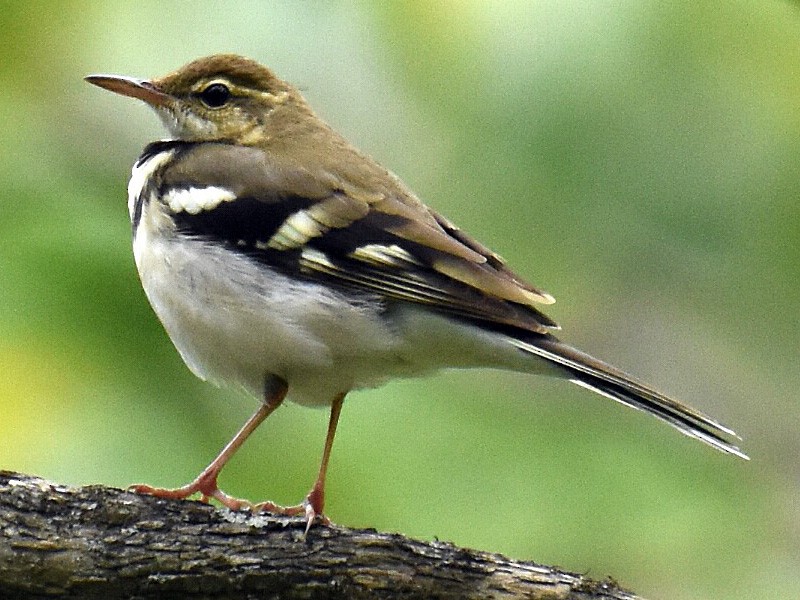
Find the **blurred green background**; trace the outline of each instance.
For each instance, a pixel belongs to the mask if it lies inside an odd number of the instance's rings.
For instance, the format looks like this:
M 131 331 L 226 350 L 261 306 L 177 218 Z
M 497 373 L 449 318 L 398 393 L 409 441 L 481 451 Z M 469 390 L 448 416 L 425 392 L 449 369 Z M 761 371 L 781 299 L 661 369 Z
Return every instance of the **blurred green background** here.
M 649 598 L 800 598 L 799 308 L 800 304 L 800 9 L 788 2 L 450 2 L 434 3 L 1 2 L 0 7 L 0 369 L 0 466 L 68 483 L 180 485 L 195 476 L 254 409 L 254 400 L 198 382 L 185 368 L 147 304 L 133 267 L 125 191 L 130 167 L 144 144 L 166 134 L 146 106 L 90 87 L 80 79 L 93 71 L 157 77 L 201 55 L 231 50 L 258 59 L 300 87 L 322 116 L 411 185 L 427 202 L 500 253 L 521 273 L 560 300 L 549 312 L 564 326 L 563 337 L 723 420 L 742 434 L 751 463 L 724 456 L 644 416 L 562 382 L 489 371 L 452 372 L 351 395 L 343 414 L 329 478 L 328 513 L 335 522 L 431 538 L 566 567 L 599 578 L 608 575 Z M 314 478 L 324 436 L 327 412 L 286 405 L 264 425 L 223 473 L 221 486 L 235 495 L 293 503 L 302 498 Z

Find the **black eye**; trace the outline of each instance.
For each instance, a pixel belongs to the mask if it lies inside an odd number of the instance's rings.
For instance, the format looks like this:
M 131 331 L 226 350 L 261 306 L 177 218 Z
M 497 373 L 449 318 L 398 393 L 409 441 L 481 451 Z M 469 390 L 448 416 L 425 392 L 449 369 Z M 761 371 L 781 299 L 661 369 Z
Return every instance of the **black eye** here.
M 229 88 L 225 85 L 221 83 L 214 83 L 205 88 L 199 95 L 202 102 L 210 108 L 219 108 L 226 104 L 231 95 Z

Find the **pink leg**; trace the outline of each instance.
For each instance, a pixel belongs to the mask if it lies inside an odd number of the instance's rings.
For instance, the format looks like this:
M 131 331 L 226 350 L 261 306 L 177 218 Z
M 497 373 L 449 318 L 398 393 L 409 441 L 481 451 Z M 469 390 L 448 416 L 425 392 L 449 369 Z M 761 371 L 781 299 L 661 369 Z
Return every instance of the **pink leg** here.
M 305 531 L 306 535 L 317 516 L 321 517 L 323 524 L 330 524 L 330 520 L 323 515 L 324 503 L 324 489 L 328 465 L 338 422 L 342 406 L 346 393 L 342 393 L 334 399 L 332 403 L 327 434 L 318 476 L 307 497 L 301 504 L 288 507 L 282 507 L 270 502 L 258 503 L 253 509 L 289 515 L 305 514 L 307 523 Z
M 207 502 L 211 497 L 233 510 L 238 510 L 244 507 L 253 507 L 252 502 L 231 497 L 219 489 L 217 482 L 218 475 L 230 459 L 250 435 L 283 401 L 288 390 L 287 383 L 278 377 L 272 377 L 265 383 L 265 398 L 258 410 L 254 413 L 214 460 L 202 471 L 195 480 L 184 486 L 174 489 L 158 488 L 143 484 L 132 485 L 129 489 L 134 492 L 172 499 L 184 499 L 196 493 L 201 494 L 201 500 Z

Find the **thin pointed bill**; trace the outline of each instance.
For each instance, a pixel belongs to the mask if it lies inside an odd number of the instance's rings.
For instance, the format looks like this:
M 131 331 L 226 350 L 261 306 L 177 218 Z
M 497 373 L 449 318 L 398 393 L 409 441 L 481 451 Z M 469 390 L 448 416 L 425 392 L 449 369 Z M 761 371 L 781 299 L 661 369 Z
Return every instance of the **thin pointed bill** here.
M 152 106 L 156 107 L 169 105 L 172 101 L 172 97 L 158 89 L 154 84 L 148 81 L 124 76 L 98 74 L 86 76 L 85 81 L 107 90 L 126 96 L 140 99 Z

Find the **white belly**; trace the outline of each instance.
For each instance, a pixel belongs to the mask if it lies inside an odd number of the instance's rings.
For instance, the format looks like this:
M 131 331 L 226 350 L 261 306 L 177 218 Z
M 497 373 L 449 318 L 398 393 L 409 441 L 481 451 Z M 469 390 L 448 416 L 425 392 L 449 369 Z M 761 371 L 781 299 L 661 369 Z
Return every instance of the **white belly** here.
M 377 302 L 359 301 L 318 284 L 302 283 L 227 250 L 200 240 L 156 237 L 146 226 L 139 226 L 134 243 L 134 255 L 146 295 L 186 364 L 201 379 L 240 386 L 260 399 L 267 375 L 278 375 L 289 383 L 289 399 L 305 405 L 326 405 L 338 394 L 363 387 L 374 387 L 393 377 L 417 376 L 446 367 L 464 368 L 478 366 L 548 371 L 543 364 L 513 347 L 504 338 L 410 305 L 383 315 Z
M 366 301 L 356 304 L 336 292 L 319 285 L 302 284 L 245 257 L 200 240 L 156 237 L 144 223 L 138 229 L 134 243 L 135 260 L 146 295 L 185 362 L 198 377 L 218 383 L 238 384 L 259 398 L 262 394 L 265 377 L 274 373 L 289 382 L 290 398 L 304 404 L 326 404 L 337 394 L 354 388 L 376 385 L 394 369 L 388 364 L 400 360 L 394 353 L 398 340 L 380 316 L 377 303 Z
M 149 301 L 187 365 L 201 379 L 240 386 L 260 398 L 266 378 L 274 374 L 288 381 L 290 399 L 306 405 L 326 405 L 337 395 L 358 388 L 375 386 L 390 378 L 420 375 L 442 368 L 483 366 L 531 370 L 532 356 L 525 356 L 503 337 L 452 320 L 413 304 L 394 305 L 388 314 L 379 300 L 349 295 L 319 284 L 296 280 L 232 250 L 178 233 L 167 206 L 152 192 L 148 202 L 138 203 L 146 181 L 174 155 L 169 149 L 148 158 L 134 167 L 128 189 L 131 220 L 138 221 L 134 238 L 134 256 L 141 280 Z M 208 203 L 231 200 L 221 188 L 206 188 L 190 207 L 179 191 L 168 197 L 176 204 L 172 209 L 189 211 L 209 208 Z

